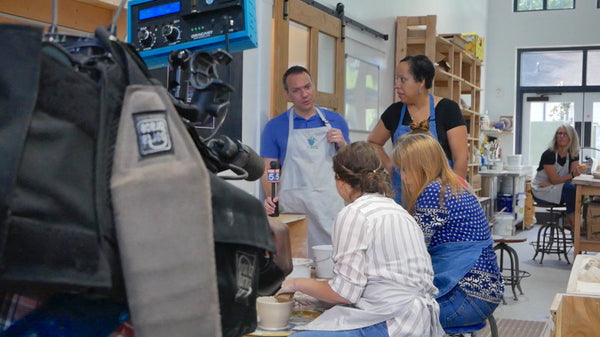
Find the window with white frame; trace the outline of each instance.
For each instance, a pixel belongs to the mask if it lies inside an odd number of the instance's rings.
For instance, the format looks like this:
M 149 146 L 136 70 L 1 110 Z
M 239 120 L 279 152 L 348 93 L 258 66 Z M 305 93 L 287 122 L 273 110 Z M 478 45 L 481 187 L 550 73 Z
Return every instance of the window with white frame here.
M 379 119 L 379 90 L 380 70 L 379 66 L 354 56 L 346 55 L 345 92 L 345 117 L 351 130 L 360 131 L 371 131 Z
M 514 0 L 514 12 L 534 11 L 549 10 L 574 9 L 575 7 L 575 0 Z M 600 5 L 600 0 L 598 0 L 598 1 Z

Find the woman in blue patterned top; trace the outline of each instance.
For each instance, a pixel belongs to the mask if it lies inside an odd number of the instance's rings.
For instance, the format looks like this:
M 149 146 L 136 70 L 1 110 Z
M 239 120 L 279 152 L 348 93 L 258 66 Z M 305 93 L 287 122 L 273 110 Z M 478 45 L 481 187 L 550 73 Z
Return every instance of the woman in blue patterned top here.
M 462 327 L 481 323 L 491 315 L 502 299 L 504 286 L 494 250 L 489 225 L 484 212 L 476 197 L 467 190 L 465 182 L 455 174 L 449 166 L 443 151 L 438 142 L 428 134 L 418 133 L 401 136 L 394 150 L 393 157 L 394 164 L 402 170 L 403 203 L 405 207 L 413 216 L 422 229 L 434 269 L 434 284 L 440 290 L 436 298 L 440 306 L 440 322 L 444 328 Z

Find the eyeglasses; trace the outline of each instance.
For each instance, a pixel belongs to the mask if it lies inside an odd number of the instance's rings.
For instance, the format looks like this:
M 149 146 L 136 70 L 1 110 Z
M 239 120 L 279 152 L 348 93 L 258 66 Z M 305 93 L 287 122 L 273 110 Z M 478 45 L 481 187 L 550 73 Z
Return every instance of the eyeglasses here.
M 567 133 L 565 132 L 557 132 L 556 135 L 558 137 L 560 136 L 569 137 Z

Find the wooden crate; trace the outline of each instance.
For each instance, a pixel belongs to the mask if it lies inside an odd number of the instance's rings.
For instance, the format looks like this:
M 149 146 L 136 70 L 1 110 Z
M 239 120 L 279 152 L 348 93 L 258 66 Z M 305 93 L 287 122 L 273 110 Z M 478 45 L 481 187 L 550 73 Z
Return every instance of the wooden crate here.
M 585 209 L 586 209 L 585 213 L 586 235 L 586 239 L 593 239 L 593 233 L 600 233 L 600 203 L 592 202 L 586 205 Z
M 600 297 L 591 297 L 578 295 L 562 294 L 556 313 L 554 324 L 554 336 L 559 337 L 597 336 L 600 329 L 600 320 L 597 318 L 600 317 Z
M 462 36 L 462 34 L 440 34 L 440 36 L 449 41 L 458 47 L 462 50 L 466 49 L 467 42 Z

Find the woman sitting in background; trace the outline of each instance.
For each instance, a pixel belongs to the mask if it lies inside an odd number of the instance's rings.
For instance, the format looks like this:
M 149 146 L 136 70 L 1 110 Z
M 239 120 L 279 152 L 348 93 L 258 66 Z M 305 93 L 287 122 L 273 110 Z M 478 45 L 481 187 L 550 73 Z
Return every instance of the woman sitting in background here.
M 296 336 L 442 336 L 444 332 L 439 322 L 439 308 L 434 298 L 437 291 L 433 284 L 433 270 L 422 232 L 410 215 L 390 197 L 389 177 L 381 166 L 376 150 L 367 142 L 356 142 L 340 149 L 333 159 L 333 168 L 336 175 L 336 185 L 339 195 L 349 204 L 340 211 L 335 219 L 332 236 L 334 269 L 334 276 L 328 282 L 305 278 L 286 279 L 278 293 L 289 293 L 300 291 L 317 299 L 335 305 L 309 324 L 296 329 L 307 330 L 293 335 Z
M 566 204 L 567 214 L 565 226 L 572 228 L 574 222 L 575 200 L 576 191 L 571 179 L 583 173 L 586 170 L 584 166 L 579 165 L 579 138 L 573 127 L 567 124 L 563 124 L 557 130 L 547 150 L 542 154 L 535 178 L 532 182 L 532 194 L 535 201 L 541 204 Z
M 484 212 L 476 196 L 468 192 L 448 164 L 445 154 L 438 142 L 428 134 L 414 133 L 400 137 L 392 155 L 393 163 L 402 169 L 403 202 L 406 208 L 413 216 L 423 231 L 426 244 L 432 260 L 435 278 L 434 283 L 439 292 L 436 298 L 440 306 L 440 322 L 445 329 L 480 324 L 491 315 L 502 299 L 504 287 L 493 246 L 489 224 Z

